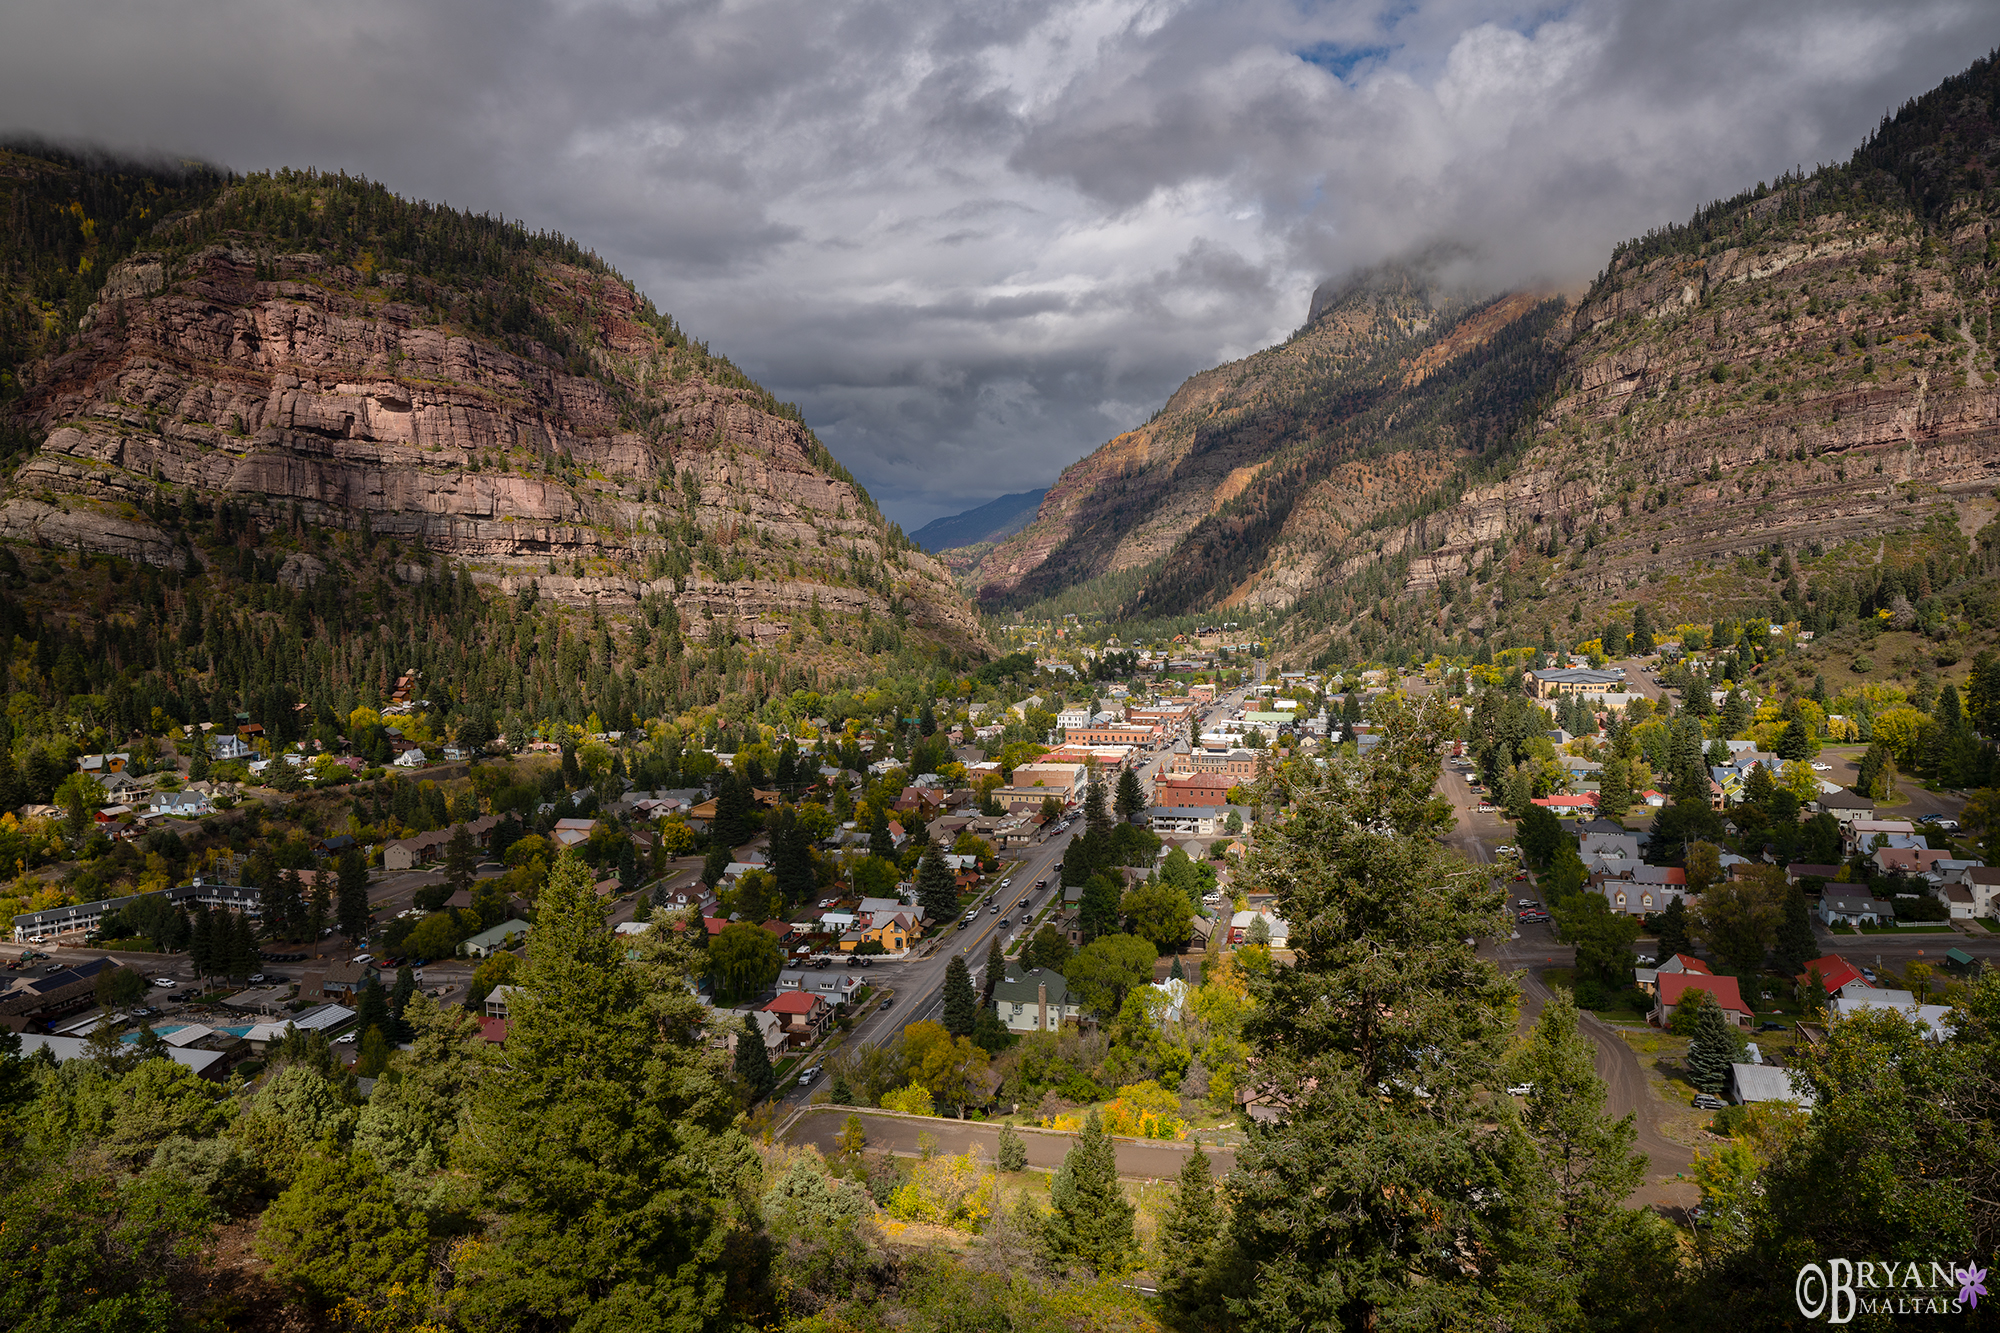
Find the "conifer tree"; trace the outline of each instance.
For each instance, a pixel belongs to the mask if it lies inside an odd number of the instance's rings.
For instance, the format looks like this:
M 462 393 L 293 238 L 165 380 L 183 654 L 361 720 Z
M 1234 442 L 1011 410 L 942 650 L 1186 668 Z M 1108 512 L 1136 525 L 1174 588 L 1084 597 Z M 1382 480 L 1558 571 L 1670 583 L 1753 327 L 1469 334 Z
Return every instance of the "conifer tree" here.
M 958 902 L 956 878 L 938 845 L 932 842 L 927 848 L 918 869 L 916 890 L 917 904 L 926 912 L 927 928 L 932 931 L 943 929 L 957 916 Z
M 398 969 L 394 986 L 390 994 L 388 1003 L 393 1029 L 389 1034 L 399 1043 L 410 1041 L 413 1035 L 410 1023 L 406 1019 L 406 1010 L 416 990 L 413 968 L 406 963 Z
M 1122 771 L 1118 781 L 1115 802 L 1115 811 L 1121 821 L 1129 821 L 1144 813 L 1146 806 L 1144 792 L 1140 779 L 1134 770 L 1127 768 Z
M 897 857 L 887 815 L 879 805 L 873 807 L 870 825 L 869 850 L 871 855 L 892 861 Z
M 1699 1003 L 1696 1027 L 1685 1061 L 1689 1082 L 1699 1090 L 1719 1096 L 1727 1085 L 1730 1075 L 1730 1066 L 1737 1057 L 1737 1048 L 1729 1026 L 1729 1020 L 1713 997 L 1703 992 L 1705 999 Z
M 1092 1108 L 1077 1142 L 1069 1150 L 1051 1186 L 1051 1211 L 1043 1221 L 1042 1238 L 1045 1255 L 1055 1267 L 1078 1264 L 1100 1275 L 1119 1274 L 1129 1269 L 1137 1258 L 1134 1234 L 1134 1209 L 1118 1182 L 1114 1146 L 1104 1130 L 1101 1114 Z
M 214 929 L 213 914 L 205 907 L 197 905 L 192 917 L 189 949 L 190 961 L 198 977 L 206 977 L 214 971 Z
M 721 1326 L 740 1257 L 732 1242 L 742 1225 L 734 1198 L 715 1183 L 756 1174 L 758 1157 L 746 1136 L 733 1125 L 739 1105 L 698 1044 L 703 1009 L 687 986 L 692 960 L 671 953 L 661 963 L 630 967 L 604 923 L 589 868 L 569 850 L 558 855 L 537 904 L 537 917 L 511 1018 L 505 1059 L 487 1068 L 475 1091 L 470 1120 L 482 1130 L 464 1149 L 463 1164 L 477 1175 L 497 1223 L 478 1259 L 479 1278 L 466 1287 L 460 1317 L 468 1327 L 538 1327 L 554 1309 L 581 1326 L 609 1328 L 693 1328 Z
M 991 939 L 982 978 L 982 1005 L 991 1005 L 994 986 L 1003 978 L 1005 969 L 1005 958 L 1000 937 L 997 933 Z
M 954 1037 L 970 1036 L 976 1023 L 979 1007 L 963 956 L 955 954 L 949 962 L 944 982 L 942 1022 L 946 1030 Z
M 469 893 L 474 884 L 477 862 L 477 847 L 466 825 L 458 824 L 446 846 L 444 862 L 445 885 L 448 890 L 448 896 L 463 892 Z
M 734 1059 L 734 1071 L 741 1085 L 747 1102 L 753 1104 L 768 1095 L 776 1079 L 761 1032 L 754 1018 L 743 1019 L 743 1030 L 737 1037 Z
M 368 897 L 368 872 L 364 855 L 357 847 L 349 847 L 340 854 L 337 878 L 338 924 L 340 931 L 352 943 L 358 945 L 367 935 L 370 923 Z
M 1027 1163 L 1027 1155 L 1024 1141 L 1011 1122 L 1003 1122 L 998 1138 L 996 1159 L 998 1170 L 1011 1173 L 1025 1170 Z
M 1665 910 L 1652 916 L 1651 924 L 1658 938 L 1656 963 L 1665 963 L 1672 955 L 1691 952 L 1693 946 L 1690 926 L 1684 900 L 1676 895 Z
M 1209 1159 L 1197 1144 L 1180 1171 L 1171 1199 L 1159 1225 L 1159 1293 L 1170 1308 L 1196 1327 L 1213 1327 L 1222 1313 L 1219 1297 L 1220 1255 L 1224 1217 L 1218 1199 Z
M 374 971 L 369 969 L 359 993 L 357 1004 L 357 1030 L 365 1034 L 371 1029 L 379 1029 L 386 1034 L 393 1025 L 387 996 L 380 984 Z
M 1795 886 L 1785 890 L 1783 900 L 1783 917 L 1778 927 L 1774 944 L 1774 966 L 1783 976 L 1796 977 L 1803 972 L 1810 961 L 1819 956 L 1818 943 L 1811 924 L 1810 911 L 1803 893 Z

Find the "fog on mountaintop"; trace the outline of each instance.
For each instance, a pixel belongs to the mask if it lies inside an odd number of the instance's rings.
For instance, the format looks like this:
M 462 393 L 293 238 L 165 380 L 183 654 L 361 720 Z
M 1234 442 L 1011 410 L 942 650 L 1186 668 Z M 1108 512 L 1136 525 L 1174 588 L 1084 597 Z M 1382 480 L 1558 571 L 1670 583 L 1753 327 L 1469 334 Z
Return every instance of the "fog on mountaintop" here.
M 1601 266 L 1611 244 L 1790 167 L 1843 156 L 1884 112 L 1992 46 L 2000 26 L 1990 8 L 1951 0 L 1907 4 L 1584 0 L 1551 20 L 1472 0 L 1297 5 L 1283 0 L 1036 0 L 970 9 L 933 0 L 878 6 L 761 0 L 723 7 L 453 0 L 133 6 L 108 0 L 20 0 L 0 51 L 0 128 L 200 155 L 242 170 L 304 164 L 367 174 L 403 193 L 487 209 L 570 234 L 607 257 L 690 329 L 804 411 L 822 437 L 906 527 L 1039 485 L 1113 433 L 1143 421 L 1185 375 L 1268 344 L 1299 325 L 1321 280 L 1411 252 L 1448 253 L 1454 286 L 1579 285 Z

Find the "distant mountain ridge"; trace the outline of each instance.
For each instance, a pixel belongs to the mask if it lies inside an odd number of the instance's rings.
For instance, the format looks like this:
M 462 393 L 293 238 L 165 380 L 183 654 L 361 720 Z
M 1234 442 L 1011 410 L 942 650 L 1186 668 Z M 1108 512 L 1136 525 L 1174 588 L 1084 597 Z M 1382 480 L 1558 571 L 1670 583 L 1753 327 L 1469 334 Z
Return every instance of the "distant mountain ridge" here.
M 929 552 L 937 554 L 948 550 L 1004 540 L 1022 529 L 1033 519 L 1048 489 L 1041 489 L 1005 495 L 970 510 L 934 520 L 912 535 L 912 540 Z

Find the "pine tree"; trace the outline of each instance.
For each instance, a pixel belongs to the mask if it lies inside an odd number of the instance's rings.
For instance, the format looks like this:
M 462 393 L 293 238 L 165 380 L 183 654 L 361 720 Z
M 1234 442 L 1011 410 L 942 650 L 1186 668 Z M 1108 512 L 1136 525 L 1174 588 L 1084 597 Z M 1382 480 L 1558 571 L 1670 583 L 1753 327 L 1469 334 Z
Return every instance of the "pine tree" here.
M 306 936 L 316 942 L 326 930 L 331 919 L 332 905 L 332 893 L 329 876 L 323 865 L 314 880 L 307 898 L 306 919 Z
M 351 847 L 342 852 L 339 860 L 336 891 L 338 904 L 338 925 L 341 932 L 350 942 L 358 945 L 367 935 L 370 922 L 368 898 L 368 873 L 365 859 L 359 848 Z
M 997 932 L 991 939 L 982 978 L 983 987 L 982 998 L 982 1005 L 991 1005 L 994 986 L 1004 977 L 1005 959 L 1001 940 Z
M 949 962 L 944 983 L 942 1022 L 946 1030 L 954 1037 L 970 1036 L 976 1023 L 979 1007 L 963 956 L 955 954 Z
M 918 869 L 916 892 L 918 906 L 924 910 L 930 931 L 944 929 L 957 915 L 959 902 L 955 876 L 937 844 L 931 844 L 926 849 Z
M 407 1007 L 416 990 L 413 968 L 405 963 L 397 971 L 395 983 L 389 998 L 389 1007 L 393 1028 L 391 1034 L 398 1043 L 410 1041 L 413 1035 L 411 1027 L 405 1016 Z
M 873 809 L 870 826 L 869 848 L 870 854 L 888 860 L 895 860 L 896 852 L 887 815 L 878 804 Z
M 249 977 L 259 971 L 260 961 L 255 928 L 246 913 L 231 914 L 229 931 L 230 937 L 228 973 L 233 978 L 240 979 Z
M 357 1029 L 365 1035 L 370 1029 L 380 1029 L 385 1035 L 393 1025 L 387 997 L 373 969 L 369 969 L 359 993 L 356 1006 L 357 1014 Z
M 1093 767 L 1086 788 L 1083 812 L 1087 833 L 1102 838 L 1108 838 L 1112 827 L 1112 820 L 1108 812 L 1104 784 Z
M 1601 777 L 1598 809 L 1603 816 L 1615 820 L 1622 819 L 1629 811 L 1634 799 L 1630 779 L 1630 768 L 1627 761 L 1614 757 L 1605 761 Z
M 1737 1059 L 1737 1048 L 1726 1015 L 1711 995 L 1699 1004 L 1696 1029 L 1685 1060 L 1689 1082 L 1701 1091 L 1719 1096 L 1727 1085 L 1730 1075 L 1730 1065 Z
M 1664 964 L 1674 954 L 1689 953 L 1693 947 L 1690 927 L 1684 900 L 1676 895 L 1665 910 L 1654 915 L 1650 923 L 1658 938 L 1656 962 Z
M 1146 806 L 1143 788 L 1137 773 L 1128 767 L 1122 771 L 1118 780 L 1115 802 L 1115 811 L 1121 821 L 1129 822 L 1145 812 Z
M 1636 605 L 1634 609 L 1631 642 L 1631 653 L 1641 656 L 1652 654 L 1655 647 L 1655 638 L 1648 609 L 1643 602 Z
M 741 1084 L 747 1102 L 753 1104 L 762 1099 L 769 1093 L 775 1081 L 775 1076 L 761 1032 L 753 1018 L 746 1018 L 743 1023 L 743 1030 L 737 1037 L 734 1064 L 735 1074 Z
M 309 915 L 303 881 L 295 869 L 287 868 L 278 875 L 278 913 L 272 914 L 282 919 L 274 925 L 274 930 L 279 931 L 288 939 L 299 939 L 306 934 Z
M 379 1026 L 368 1026 L 363 1030 L 355 1072 L 358 1078 L 377 1078 L 387 1069 L 391 1050 L 391 1044 L 383 1028 Z
M 830 1094 L 831 1103 L 841 1105 L 852 1105 L 853 1095 L 844 1067 L 837 1066 L 834 1071 Z
M 1812 927 L 1809 908 L 1803 893 L 1794 886 L 1784 893 L 1784 916 L 1778 927 L 1774 944 L 1776 970 L 1784 976 L 1795 977 L 1804 972 L 1806 965 L 1819 955 L 1817 939 Z
M 1027 1155 L 1024 1141 L 1010 1121 L 1003 1123 L 998 1137 L 997 1152 L 997 1166 L 1000 1171 L 1013 1173 L 1025 1170 L 1027 1163 Z
M 1179 1173 L 1174 1192 L 1159 1224 L 1159 1293 L 1169 1307 L 1196 1327 L 1212 1327 L 1221 1312 L 1218 1287 L 1221 1233 L 1224 1220 L 1208 1158 L 1197 1144 Z
M 460 823 L 455 829 L 446 846 L 444 865 L 445 885 L 452 895 L 462 892 L 470 893 L 476 876 L 477 848 L 466 826 Z
M 1093 1108 L 1086 1119 L 1082 1135 L 1069 1150 L 1051 1186 L 1051 1212 L 1044 1218 L 1042 1240 L 1046 1256 L 1054 1265 L 1079 1264 L 1102 1276 L 1128 1271 L 1136 1259 L 1133 1204 L 1126 1198 L 1117 1176 L 1114 1146 L 1104 1130 L 1101 1114 Z
M 189 947 L 190 961 L 198 977 L 206 977 L 214 971 L 214 932 L 213 913 L 198 904 L 192 916 Z

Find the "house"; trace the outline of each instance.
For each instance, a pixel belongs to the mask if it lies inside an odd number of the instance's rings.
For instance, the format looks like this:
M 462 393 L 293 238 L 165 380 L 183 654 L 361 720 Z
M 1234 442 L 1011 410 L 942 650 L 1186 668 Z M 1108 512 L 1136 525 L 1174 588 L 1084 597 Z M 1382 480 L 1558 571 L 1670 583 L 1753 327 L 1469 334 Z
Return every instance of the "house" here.
M 1798 1071 L 1765 1064 L 1731 1063 L 1730 1100 L 1738 1104 L 1757 1102 L 1793 1102 L 1802 1110 L 1811 1110 L 1814 1100 L 1808 1085 Z
M 479 1020 L 481 1039 L 488 1044 L 503 1045 L 507 1037 L 511 1021 L 504 1018 L 483 1017 Z
M 1703 990 L 1711 995 L 1727 1017 L 1739 1027 L 1750 1027 L 1754 1016 L 1741 997 L 1736 978 L 1720 977 L 1694 972 L 1661 972 L 1657 979 L 1657 1003 L 1650 1016 L 1652 1022 L 1663 1028 L 1669 1020 L 1672 1012 L 1688 990 Z
M 820 996 L 835 1005 L 845 1005 L 857 995 L 862 985 L 860 977 L 852 971 L 832 971 L 813 968 L 783 969 L 778 976 L 777 987 L 779 991 L 800 991 Z
M 488 994 L 484 1003 L 484 1016 L 488 1018 L 506 1019 L 510 1017 L 510 1002 L 515 995 L 523 992 L 523 987 L 511 984 L 503 984 L 494 987 Z
M 1871 858 L 1882 873 L 1898 875 L 1923 875 L 1931 871 L 1938 862 L 1951 858 L 1951 854 L 1947 851 L 1916 847 L 1884 846 L 1871 853 Z
M 1241 781 L 1224 773 L 1198 773 L 1182 778 L 1165 779 L 1154 783 L 1154 805 L 1168 810 L 1210 808 L 1228 805 L 1228 793 Z
M 996 1017 L 1012 1032 L 1056 1031 L 1066 1023 L 1074 1024 L 1081 1018 L 1081 1007 L 1071 998 L 1065 979 L 1060 973 L 1046 969 L 1029 969 L 1019 977 L 1007 976 L 993 985 L 993 1003 Z
M 129 753 L 117 753 L 115 754 L 94 754 L 81 756 L 78 760 L 79 771 L 87 775 L 101 779 L 108 775 L 122 772 L 129 762 Z
M 490 957 L 493 953 L 511 948 L 525 940 L 531 928 L 530 923 L 516 919 L 510 919 L 481 932 L 464 941 L 459 947 L 466 956 L 480 958 Z
M 226 733 L 208 738 L 207 744 L 211 760 L 223 762 L 248 760 L 255 752 L 253 747 L 235 734 Z
M 1648 994 L 1656 994 L 1658 977 L 1662 975 L 1712 975 L 1711 970 L 1699 960 L 1684 954 L 1673 954 L 1652 969 L 1634 969 L 1637 987 Z
M 1262 919 L 1268 932 L 1271 947 L 1281 949 L 1288 948 L 1289 924 L 1267 909 L 1261 911 L 1247 909 L 1233 914 L 1230 925 L 1229 943 L 1239 945 L 1248 942 L 1250 928 L 1255 920 Z
M 1827 813 L 1844 826 L 1859 820 L 1873 820 L 1875 812 L 1874 799 L 1843 789 L 1832 792 L 1823 792 L 1806 806 L 1813 813 Z
M 1593 878 L 1613 911 L 1628 915 L 1646 915 L 1667 910 L 1675 900 L 1689 901 L 1683 869 L 1672 867 L 1639 866 L 1629 877 L 1610 876 L 1601 872 Z
M 1970 890 L 1962 885 L 1945 885 L 1938 888 L 1937 895 L 1946 905 L 1950 921 L 1972 921 L 1976 916 L 1974 899 Z
M 214 809 L 207 796 L 199 792 L 189 791 L 154 793 L 147 814 L 152 817 L 197 818 L 212 813 Z
M 786 1027 L 781 1015 L 754 1009 L 720 1010 L 721 1014 L 741 1020 L 742 1024 L 756 1032 L 765 1047 L 768 1058 L 774 1061 L 783 1053 L 786 1045 Z M 733 1024 L 723 1034 L 724 1047 L 733 1057 L 738 1040 L 745 1034 Z
M 2000 916 L 2000 867 L 1982 867 L 1968 868 L 1963 875 L 1963 883 L 1973 898 L 1974 915 L 1980 917 L 1991 917 Z
M 328 1000 L 350 999 L 358 995 L 376 975 L 370 965 L 340 960 L 327 965 L 318 978 L 317 995 Z M 309 998 L 306 980 L 302 979 L 300 993 L 302 999 Z
M 80 1057 L 88 1058 L 92 1055 L 87 1038 L 23 1033 L 20 1038 L 20 1056 L 32 1056 L 45 1050 L 53 1061 L 58 1064 Z M 170 1044 L 164 1056 L 194 1071 L 195 1075 L 220 1081 L 226 1068 L 227 1053 L 188 1047 L 174 1047 Z
M 1889 839 L 1899 836 L 1906 837 L 1914 836 L 1915 830 L 1911 822 L 1903 820 L 1857 819 L 1845 826 L 1844 835 L 1847 849 L 1850 854 L 1868 851 L 1875 845 L 1874 839 L 1879 836 L 1884 839 L 1884 845 L 1891 845 Z
M 429 762 L 424 751 L 418 747 L 412 746 L 398 754 L 392 762 L 397 767 L 411 769 L 423 767 Z
M 1831 891 L 1833 886 L 1829 885 L 1820 902 L 1819 914 L 1823 924 L 1856 927 L 1862 925 L 1877 925 L 1894 921 L 1894 912 L 1892 903 L 1859 895 L 1837 895 Z
M 1950 1005 L 1919 1004 L 1910 990 L 1870 989 L 1834 998 L 1827 1003 L 1830 1014 L 1837 1019 L 1845 1019 L 1870 1010 L 1890 1010 L 1901 1014 L 1918 1027 L 1929 1040 L 1941 1041 L 1956 1025 Z
M 760 1007 L 763 1012 L 775 1015 L 783 1022 L 786 1036 L 792 1047 L 807 1046 L 822 1035 L 832 1016 L 832 1006 L 823 996 L 803 991 L 789 991 L 778 995 Z
M 1786 866 L 1786 880 L 1788 885 L 1796 886 L 1806 879 L 1815 879 L 1824 884 L 1838 879 L 1842 867 L 1808 863 L 1791 863 Z
M 1837 954 L 1830 954 L 1811 961 L 1798 978 L 1802 991 L 1807 988 L 1814 973 L 1818 973 L 1822 990 L 1821 999 L 1840 993 L 1850 984 L 1869 985 L 1858 967 Z
M 551 834 L 554 841 L 561 847 L 572 848 L 580 845 L 589 839 L 596 826 L 595 819 L 565 818 L 556 821 Z
M 1594 794 L 1586 793 L 1575 795 L 1559 794 L 1541 798 L 1534 798 L 1532 803 L 1549 809 L 1559 816 L 1568 815 L 1590 814 L 1596 811 L 1596 799 Z

